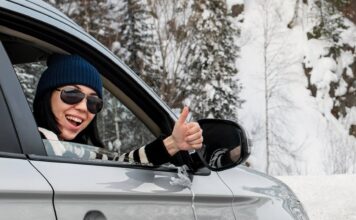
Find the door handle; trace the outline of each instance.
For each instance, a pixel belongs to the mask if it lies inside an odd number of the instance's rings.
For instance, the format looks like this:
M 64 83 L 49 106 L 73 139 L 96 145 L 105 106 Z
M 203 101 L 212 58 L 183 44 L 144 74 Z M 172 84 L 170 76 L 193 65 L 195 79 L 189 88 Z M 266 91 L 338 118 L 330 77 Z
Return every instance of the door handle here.
M 85 220 L 107 220 L 107 219 L 104 214 L 100 211 L 96 210 L 93 210 L 89 211 L 85 214 L 84 219 Z

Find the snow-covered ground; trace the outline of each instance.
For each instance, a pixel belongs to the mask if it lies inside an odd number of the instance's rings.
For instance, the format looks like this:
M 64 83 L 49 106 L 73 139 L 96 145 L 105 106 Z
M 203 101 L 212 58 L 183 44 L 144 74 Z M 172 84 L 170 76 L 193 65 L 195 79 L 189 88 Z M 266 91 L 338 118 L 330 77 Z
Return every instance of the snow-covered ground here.
M 332 175 L 330 176 L 282 176 L 276 177 L 285 183 L 292 189 L 303 204 L 309 216 L 310 220 L 356 220 L 356 204 L 355 200 L 356 196 L 356 175 Z

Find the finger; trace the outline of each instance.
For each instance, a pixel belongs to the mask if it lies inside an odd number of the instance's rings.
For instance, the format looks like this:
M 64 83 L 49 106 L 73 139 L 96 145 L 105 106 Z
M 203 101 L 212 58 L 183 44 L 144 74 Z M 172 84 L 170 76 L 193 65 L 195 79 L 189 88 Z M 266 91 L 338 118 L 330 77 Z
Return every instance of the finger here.
M 198 130 L 200 131 L 193 133 L 195 134 L 188 135 L 185 139 L 186 142 L 190 142 L 204 138 L 202 136 L 202 130 Z
M 192 147 L 192 148 L 196 150 L 202 148 L 202 144 L 195 144 L 190 146 Z
M 198 147 L 203 145 L 203 143 L 196 143 L 192 144 L 189 144 L 189 147 L 194 147 L 192 146 Z
M 197 122 L 191 122 L 187 124 L 188 129 L 187 133 L 188 131 L 188 134 L 193 134 L 201 131 L 202 130 Z
M 182 111 L 178 119 L 177 123 L 182 124 L 184 124 L 185 123 L 189 113 L 189 111 L 188 107 L 185 106 Z
M 189 129 L 192 128 L 199 128 L 200 130 L 200 126 L 199 123 L 195 122 L 188 122 L 187 125 Z

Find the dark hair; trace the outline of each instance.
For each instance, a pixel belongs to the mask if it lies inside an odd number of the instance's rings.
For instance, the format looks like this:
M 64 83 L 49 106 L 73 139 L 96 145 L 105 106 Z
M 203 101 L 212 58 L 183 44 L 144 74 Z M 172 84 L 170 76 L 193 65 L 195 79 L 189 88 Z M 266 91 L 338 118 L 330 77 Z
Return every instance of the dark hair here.
M 60 131 L 57 125 L 57 122 L 51 108 L 51 99 L 52 91 L 48 91 L 41 97 L 36 97 L 33 103 L 33 113 L 38 127 L 41 127 L 49 130 L 53 132 L 57 135 L 60 136 Z M 99 133 L 97 127 L 97 116 L 95 116 L 88 126 L 75 137 L 71 142 L 74 142 L 82 144 L 91 144 L 98 147 L 104 147 L 104 146 L 99 137 Z

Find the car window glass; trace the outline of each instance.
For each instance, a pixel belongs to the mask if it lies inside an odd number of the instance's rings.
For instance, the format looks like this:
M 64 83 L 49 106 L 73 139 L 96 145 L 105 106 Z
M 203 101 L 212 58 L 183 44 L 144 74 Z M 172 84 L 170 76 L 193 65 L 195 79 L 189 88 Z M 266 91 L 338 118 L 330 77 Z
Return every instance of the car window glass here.
M 98 117 L 97 124 L 100 137 L 106 149 L 114 153 L 122 154 L 138 148 L 154 140 L 156 138 L 141 121 L 116 98 L 104 88 L 103 95 L 104 106 L 102 110 L 97 116 Z M 46 68 L 46 62 L 42 61 L 23 64 L 15 64 L 14 68 L 30 106 L 32 111 L 32 105 L 35 94 L 37 83 L 41 74 Z M 86 151 L 96 153 L 98 149 L 91 146 L 84 147 L 81 145 L 80 149 Z M 78 147 L 72 147 L 72 149 L 78 149 Z M 64 146 L 68 146 L 68 144 L 64 144 Z M 80 159 L 87 159 L 85 157 Z
M 98 126 L 99 132 L 103 142 L 107 149 L 120 153 L 120 154 L 125 153 L 149 143 L 155 139 L 155 137 L 142 122 L 115 97 L 111 93 L 104 89 L 103 93 L 104 107 L 102 111 L 98 115 Z
M 5 102 L 3 94 L 1 88 L 0 90 L 0 119 L 1 123 L 0 130 L 0 152 L 21 153 L 20 147 L 15 132 L 13 125 L 11 121 L 10 115 Z
M 25 95 L 31 109 L 32 111 L 32 104 L 34 99 L 36 87 L 37 84 L 41 73 L 46 69 L 46 63 L 43 61 L 38 61 L 40 62 L 36 62 L 25 64 L 18 64 L 14 65 L 14 69 L 17 75 Z

